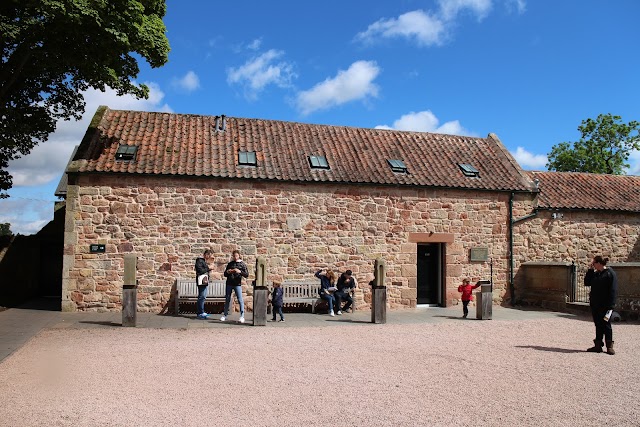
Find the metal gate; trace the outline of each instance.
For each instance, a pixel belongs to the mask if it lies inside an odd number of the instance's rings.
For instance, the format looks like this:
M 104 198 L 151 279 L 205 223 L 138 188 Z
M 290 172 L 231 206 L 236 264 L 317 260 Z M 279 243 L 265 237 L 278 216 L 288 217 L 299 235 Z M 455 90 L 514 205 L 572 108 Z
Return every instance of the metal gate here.
M 572 289 L 569 293 L 570 298 L 570 302 L 574 302 L 589 303 L 589 296 L 590 288 L 584 286 L 584 277 L 587 271 L 588 267 L 585 265 L 576 265 L 572 261 L 571 270 L 571 285 Z

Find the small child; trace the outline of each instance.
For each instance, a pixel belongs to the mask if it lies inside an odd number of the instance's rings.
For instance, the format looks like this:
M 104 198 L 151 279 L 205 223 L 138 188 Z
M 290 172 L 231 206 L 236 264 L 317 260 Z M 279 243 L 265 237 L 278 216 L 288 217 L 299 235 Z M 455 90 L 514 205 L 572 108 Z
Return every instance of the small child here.
M 462 284 L 458 288 L 458 292 L 462 293 L 461 299 L 463 304 L 463 318 L 466 318 L 468 314 L 468 306 L 469 302 L 473 300 L 472 291 L 480 286 L 479 283 L 475 285 L 470 285 L 470 278 L 464 278 Z
M 271 298 L 271 302 L 273 307 L 272 311 L 273 315 L 272 321 L 276 322 L 276 310 L 280 317 L 280 321 L 283 322 L 285 321 L 283 314 L 283 290 L 279 282 L 273 282 L 273 288 Z

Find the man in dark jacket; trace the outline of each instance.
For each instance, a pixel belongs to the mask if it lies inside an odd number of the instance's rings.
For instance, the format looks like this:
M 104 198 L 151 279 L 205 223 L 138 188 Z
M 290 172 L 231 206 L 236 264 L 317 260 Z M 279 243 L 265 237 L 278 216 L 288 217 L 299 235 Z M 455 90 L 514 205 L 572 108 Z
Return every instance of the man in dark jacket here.
M 226 287 L 224 313 L 220 320 L 225 321 L 227 317 L 232 295 L 234 290 L 240 307 L 240 323 L 244 323 L 244 304 L 242 294 L 242 289 L 241 285 L 243 277 L 247 279 L 249 275 L 247 265 L 242 261 L 239 250 L 235 250 L 232 252 L 233 260 L 227 264 L 224 273 L 224 277 L 226 277 Z
M 209 315 L 205 312 L 204 308 L 208 284 L 209 282 L 209 273 L 211 269 L 208 264 L 211 257 L 211 251 L 208 249 L 204 251 L 203 257 L 198 257 L 195 262 L 196 282 L 198 288 L 197 311 L 197 318 L 202 319 L 206 319 Z
M 608 355 L 614 355 L 611 321 L 611 312 L 615 306 L 617 291 L 617 277 L 614 271 L 606 266 L 608 259 L 601 256 L 595 256 L 584 278 L 584 286 L 591 286 L 590 297 L 590 306 L 596 330 L 596 337 L 594 340 L 594 346 L 586 350 L 589 352 L 602 352 L 603 343 L 602 340 L 604 336 Z
M 351 270 L 347 270 L 341 274 L 337 281 L 337 291 L 333 294 L 336 300 L 337 310 L 336 314 L 341 315 L 343 310 L 346 313 L 348 313 L 353 303 L 353 299 L 351 295 L 352 290 L 356 287 L 356 282 Z M 347 301 L 343 308 L 341 310 L 341 305 L 343 300 Z
M 276 314 L 278 313 L 280 316 L 280 321 L 284 323 L 283 306 L 283 290 L 280 283 L 274 281 L 273 288 L 271 298 L 271 303 L 273 307 L 272 310 L 273 315 L 272 320 L 274 323 L 276 320 Z

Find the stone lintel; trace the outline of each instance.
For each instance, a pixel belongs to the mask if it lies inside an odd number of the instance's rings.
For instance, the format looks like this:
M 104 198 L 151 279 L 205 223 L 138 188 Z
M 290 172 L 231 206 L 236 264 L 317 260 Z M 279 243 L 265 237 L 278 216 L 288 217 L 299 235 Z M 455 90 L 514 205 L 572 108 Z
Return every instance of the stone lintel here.
M 415 243 L 454 243 L 454 233 L 409 233 L 408 241 Z

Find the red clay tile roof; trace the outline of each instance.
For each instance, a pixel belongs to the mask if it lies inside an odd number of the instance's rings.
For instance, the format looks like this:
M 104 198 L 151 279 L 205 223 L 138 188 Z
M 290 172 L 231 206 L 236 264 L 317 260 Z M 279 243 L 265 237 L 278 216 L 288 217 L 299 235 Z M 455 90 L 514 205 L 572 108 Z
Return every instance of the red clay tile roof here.
M 640 212 L 640 176 L 628 176 L 567 172 L 542 172 L 532 171 L 528 173 L 532 180 L 538 179 L 540 192 L 538 208 L 547 209 L 574 209 L 607 210 L 635 212 Z
M 67 172 L 98 172 L 163 175 L 178 175 L 302 182 L 322 182 L 422 186 L 507 191 L 532 191 L 534 186 L 496 136 L 491 134 L 487 138 L 467 137 L 439 134 L 320 125 L 270 120 L 225 117 L 225 131 L 216 130 L 216 117 L 167 113 L 112 110 L 101 106 Z M 135 161 L 114 160 L 119 144 L 139 146 Z M 256 167 L 238 165 L 238 151 L 256 151 Z M 310 169 L 308 155 L 326 156 L 330 170 Z M 386 159 L 400 159 L 406 164 L 409 174 L 393 173 Z M 479 177 L 467 178 L 459 168 L 458 163 L 469 163 L 479 171 Z

